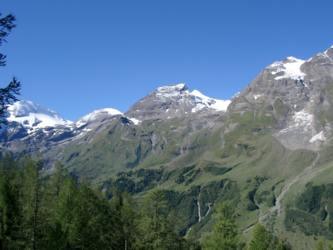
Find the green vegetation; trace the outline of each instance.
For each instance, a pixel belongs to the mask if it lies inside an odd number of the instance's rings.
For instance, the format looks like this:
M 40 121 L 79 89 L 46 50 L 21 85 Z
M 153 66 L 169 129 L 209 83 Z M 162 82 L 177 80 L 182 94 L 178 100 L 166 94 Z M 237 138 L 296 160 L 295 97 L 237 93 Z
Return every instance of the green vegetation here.
M 134 202 L 130 196 L 117 191 L 114 192 L 111 202 L 100 192 L 92 189 L 86 184 L 69 175 L 58 163 L 52 176 L 41 176 L 42 163 L 27 159 L 15 163 L 10 157 L 6 157 L 1 161 L 0 169 L 0 249 L 7 249 L 148 249 L 190 249 L 191 244 L 177 234 L 164 209 L 166 202 L 163 193 L 153 192 L 146 197 L 145 204 L 138 209 L 138 205 Z
M 237 228 L 234 217 L 235 216 L 232 207 L 228 204 L 221 204 L 217 206 L 214 219 L 215 219 L 215 224 L 212 233 L 205 238 L 203 245 L 203 249 L 212 250 L 234 250 L 238 249 L 239 241 Z
M 4 117 L 5 117 L 8 106 L 10 104 L 16 101 L 17 97 L 16 96 L 20 94 L 20 90 L 21 86 L 20 82 L 14 77 L 6 87 L 2 88 L 0 88 L 0 128 L 4 122 L 5 123 Z M 16 20 L 15 16 L 11 15 L 11 14 L 4 16 L 3 17 L 0 12 L 0 46 L 7 41 L 7 38 L 11 32 L 13 28 L 17 27 L 16 26 L 15 22 Z M 1 53 L 0 54 L 0 67 L 2 67 L 6 66 L 6 60 L 7 56 Z
M 93 189 L 66 171 L 61 164 L 57 163 L 51 175 L 42 175 L 43 164 L 26 158 L 15 162 L 11 157 L 7 156 L 0 161 L 0 249 L 143 249 L 163 249 L 242 249 L 245 245 L 241 240 L 241 233 L 236 222 L 236 215 L 233 208 L 238 200 L 232 197 L 234 184 L 228 180 L 213 183 L 205 187 L 197 187 L 186 193 L 155 189 L 140 198 L 136 198 L 112 185 L 113 192 L 105 190 L 101 192 Z M 208 234 L 200 245 L 199 239 L 183 237 L 179 225 L 179 218 L 188 218 L 182 214 L 190 210 L 187 206 L 194 206 L 200 203 L 204 206 L 208 200 L 229 200 L 229 203 L 220 203 L 214 207 L 212 212 L 215 223 L 212 227 L 212 232 Z M 204 220 L 206 215 L 210 216 L 208 207 L 201 210 Z M 154 172 L 148 172 L 148 176 L 160 176 Z M 144 172 L 140 171 L 132 174 L 142 176 Z M 199 217 L 193 217 L 193 224 Z M 183 223 L 191 220 L 186 219 Z
M 253 232 L 253 237 L 251 241 L 250 242 L 248 249 L 251 250 L 268 250 L 266 249 L 275 250 L 284 250 L 291 249 L 289 245 L 275 236 L 270 232 L 263 226 L 261 224 L 257 224 Z

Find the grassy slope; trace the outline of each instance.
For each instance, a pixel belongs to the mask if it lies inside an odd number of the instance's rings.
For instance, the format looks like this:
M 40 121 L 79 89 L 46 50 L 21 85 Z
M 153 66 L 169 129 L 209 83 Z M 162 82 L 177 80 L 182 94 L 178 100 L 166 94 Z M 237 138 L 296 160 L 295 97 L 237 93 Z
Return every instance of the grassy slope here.
M 111 179 L 116 181 L 118 172 L 134 172 L 130 177 L 123 178 L 122 182 L 130 182 L 131 187 L 135 186 L 136 194 L 140 196 L 153 189 L 162 189 L 169 190 L 170 202 L 170 211 L 179 219 L 179 229 L 184 231 L 191 227 L 191 231 L 188 237 L 199 237 L 209 230 L 212 223 L 210 213 L 198 223 L 197 199 L 199 199 L 203 215 L 209 210 L 209 203 L 214 204 L 219 200 L 229 199 L 235 202 L 239 220 L 239 226 L 243 230 L 257 222 L 259 216 L 267 211 L 273 205 L 272 200 L 278 196 L 285 184 L 313 162 L 316 153 L 303 150 L 292 151 L 285 149 L 272 135 L 272 126 L 274 119 L 270 116 L 263 113 L 255 113 L 247 112 L 242 115 L 234 113 L 226 123 L 211 129 L 188 130 L 190 121 L 176 119 L 162 122 L 148 122 L 139 127 L 132 127 L 116 124 L 111 124 L 88 143 L 84 143 L 66 148 L 62 156 L 63 161 L 67 162 L 71 170 L 77 171 L 81 175 L 99 185 Z M 332 182 L 331 166 L 332 158 L 329 147 L 323 154 L 318 165 L 324 170 L 294 184 L 282 202 L 286 205 L 291 204 L 302 191 L 307 182 L 312 181 L 319 184 Z M 291 232 L 284 229 L 283 213 L 273 226 L 274 230 L 284 237 L 288 238 L 297 249 L 305 248 L 304 241 L 313 246 L 313 236 L 305 236 L 301 231 Z M 147 177 L 137 174 L 140 169 L 162 170 L 162 177 L 157 177 L 153 175 Z M 153 132 L 159 139 L 155 142 L 151 142 Z M 251 229 L 244 234 L 245 239 L 251 235 Z M 259 205 L 259 209 L 255 207 L 254 201 Z M 223 186 L 219 185 L 222 180 Z

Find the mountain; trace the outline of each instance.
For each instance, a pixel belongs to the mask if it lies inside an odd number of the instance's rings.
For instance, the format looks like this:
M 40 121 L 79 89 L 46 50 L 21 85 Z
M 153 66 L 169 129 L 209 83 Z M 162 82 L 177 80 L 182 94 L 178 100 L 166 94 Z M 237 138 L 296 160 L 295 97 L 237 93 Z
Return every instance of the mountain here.
M 32 153 L 45 152 L 78 140 L 88 134 L 98 133 L 99 129 L 109 122 L 114 119 L 120 118 L 132 124 L 139 124 L 138 120 L 134 118 L 128 118 L 116 109 L 108 108 L 96 110 L 86 115 L 74 122 L 66 120 L 60 117 L 56 112 L 29 101 L 18 101 L 8 107 L 8 112 L 6 122 L 2 127 L 0 134 L 0 141 L 2 144 L 1 149 L 13 152 Z
M 142 120 L 157 119 L 170 119 L 170 118 L 186 116 L 202 112 L 214 112 L 218 111 L 225 112 L 231 100 L 220 100 L 208 97 L 197 90 L 189 91 L 188 87 L 183 82 L 175 85 L 165 86 L 160 87 L 150 94 L 142 99 L 131 107 L 127 114 L 132 117 Z
M 250 110 L 257 106 L 261 108 L 271 109 L 271 111 L 267 110 L 267 115 L 271 115 L 276 121 L 275 127 L 276 129 L 275 137 L 285 146 L 291 149 L 302 149 L 319 150 L 321 145 L 326 142 L 326 138 L 331 137 L 332 123 L 332 117 L 330 114 L 332 109 L 333 55 L 333 49 L 332 47 L 322 53 L 320 53 L 305 61 L 293 57 L 289 57 L 282 61 L 276 62 L 266 67 L 239 97 L 234 103 L 234 110 L 238 109 L 237 104 L 242 111 L 245 107 Z
M 107 194 L 115 187 L 139 198 L 154 189 L 162 189 L 166 194 L 169 210 L 177 220 L 176 226 L 180 234 L 198 238 L 211 228 L 213 206 L 220 201 L 230 201 L 237 212 L 237 222 L 243 233 L 244 240 L 248 238 L 255 224 L 259 221 L 280 236 L 288 240 L 295 249 L 312 249 L 316 243 L 316 237 L 333 238 L 333 156 L 332 152 L 333 104 L 333 47 L 306 60 L 289 57 L 266 66 L 245 89 L 230 100 L 220 100 L 208 97 L 196 90 L 191 90 L 183 83 L 160 87 L 137 102 L 125 113 L 109 108 L 94 111 L 75 122 L 66 121 L 53 112 L 28 102 L 14 104 L 9 110 L 8 123 L 1 133 L 0 138 L 2 151 L 10 151 L 18 156 L 26 154 L 38 155 L 43 154 L 47 170 L 51 171 L 55 160 L 62 162 L 70 172 L 90 182 Z
M 37 130 L 42 128 L 59 126 L 63 125 L 64 126 L 72 124 L 70 121 L 67 121 L 62 118 L 55 112 L 51 110 L 47 109 L 35 104 L 30 101 L 19 101 L 8 107 L 8 111 L 9 115 L 7 119 L 9 123 L 10 122 L 15 122 L 21 125 L 26 128 L 28 128 L 28 132 L 31 133 Z

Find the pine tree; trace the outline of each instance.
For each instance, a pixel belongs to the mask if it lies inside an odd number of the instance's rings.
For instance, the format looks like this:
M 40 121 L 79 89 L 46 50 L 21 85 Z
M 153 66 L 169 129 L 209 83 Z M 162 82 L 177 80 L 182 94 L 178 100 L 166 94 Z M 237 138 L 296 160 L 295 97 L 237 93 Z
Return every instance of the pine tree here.
M 39 244 L 41 244 L 42 233 L 43 224 L 42 226 L 43 220 L 40 216 L 41 202 L 41 183 L 39 171 L 41 167 L 41 162 L 36 162 L 30 159 L 27 159 L 24 167 L 24 171 L 22 193 L 22 202 L 24 217 L 24 227 L 23 229 L 27 243 L 32 250 L 38 249 Z
M 216 222 L 214 226 L 211 234 L 206 237 L 203 243 L 203 249 L 212 250 L 228 250 L 237 249 L 239 244 L 237 227 L 235 222 L 233 210 L 230 205 L 226 203 L 222 203 L 217 206 L 215 212 L 215 220 Z
M 253 236 L 253 238 L 250 243 L 249 250 L 261 250 L 268 249 L 270 242 L 272 239 L 271 235 L 268 232 L 265 228 L 265 227 L 260 224 L 257 224 L 254 229 Z
M 253 236 L 253 237 L 249 245 L 249 250 L 264 250 L 268 249 L 277 250 L 286 250 L 290 249 L 290 247 L 288 243 L 283 241 L 277 237 L 267 230 L 266 229 L 263 225 L 259 224 L 257 224 L 254 229 Z
M 16 27 L 15 23 L 16 19 L 12 14 L 7 15 L 3 17 L 1 17 L 1 12 L 0 15 L 0 47 L 4 42 L 8 41 L 6 39 L 12 30 L 12 29 Z M 6 64 L 6 55 L 3 55 L 1 52 L 0 55 L 0 66 L 5 66 Z
M 20 82 L 14 77 L 10 83 L 5 87 L 4 88 L 0 88 L 0 125 L 6 121 L 3 119 L 6 115 L 6 113 L 8 105 L 17 100 L 17 95 L 19 95 L 21 86 Z M 15 17 L 11 14 L 3 17 L 2 18 L 0 13 L 0 46 L 5 42 L 7 37 L 15 26 Z M 5 66 L 6 64 L 6 55 L 0 53 L 0 66 Z
M 132 199 L 128 193 L 122 193 L 117 190 L 116 189 L 113 193 L 112 201 L 111 202 L 113 210 L 115 214 L 115 229 L 116 231 L 114 236 L 118 241 L 118 248 L 126 250 L 135 249 L 136 241 L 138 234 L 138 213 L 133 209 L 137 206 Z
M 119 249 L 117 244 L 119 240 L 114 230 L 114 215 L 108 201 L 84 184 L 79 184 L 70 178 L 66 178 L 60 190 L 59 197 L 56 206 L 53 225 L 54 229 L 51 238 L 55 240 L 52 247 L 48 249 Z
M 9 169 L 6 167 L 2 166 L 0 170 L 0 249 L 8 249 L 19 248 L 20 238 L 20 226 L 22 213 L 21 213 L 18 199 L 19 195 L 19 191 L 15 181 L 16 175 L 15 177 L 13 169 Z
M 67 178 L 64 182 L 59 192 L 59 196 L 56 203 L 54 212 L 53 217 L 53 228 L 52 232 L 50 236 L 50 240 L 53 244 L 52 249 L 70 249 L 74 246 L 75 240 L 75 233 L 73 227 L 75 215 L 74 213 L 75 209 L 78 192 L 76 187 L 76 183 L 71 179 Z
M 139 239 L 137 248 L 140 249 L 154 250 L 181 249 L 182 243 L 182 239 L 175 233 L 172 225 L 168 219 L 166 215 L 167 211 L 167 205 L 165 196 L 163 191 L 158 190 L 150 193 L 147 197 L 144 203 L 142 216 L 140 220 L 140 227 L 141 235 Z

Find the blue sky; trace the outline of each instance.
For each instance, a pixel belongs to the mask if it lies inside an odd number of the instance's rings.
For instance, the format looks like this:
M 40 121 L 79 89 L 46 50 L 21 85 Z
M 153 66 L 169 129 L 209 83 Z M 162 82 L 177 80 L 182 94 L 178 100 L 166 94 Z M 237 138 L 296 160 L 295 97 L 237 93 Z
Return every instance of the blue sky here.
M 23 82 L 22 98 L 31 100 L 57 111 L 67 119 L 75 119 L 98 108 L 113 107 L 125 112 L 136 101 L 161 85 L 180 82 L 186 82 L 191 89 L 198 89 L 208 96 L 225 99 L 242 89 L 267 65 L 290 55 L 301 58 L 306 58 L 333 45 L 333 21 L 332 17 L 333 1 L 329 0 L 304 1 L 298 0 L 234 0 L 230 1 L 162 0 L 141 1 L 83 0 L 2 0 L 0 11 L 5 14 L 14 13 L 17 17 L 17 27 L 8 39 L 8 43 L 0 48 L 8 57 L 8 66 L 1 69 L 0 86 L 4 86 L 14 74 Z

